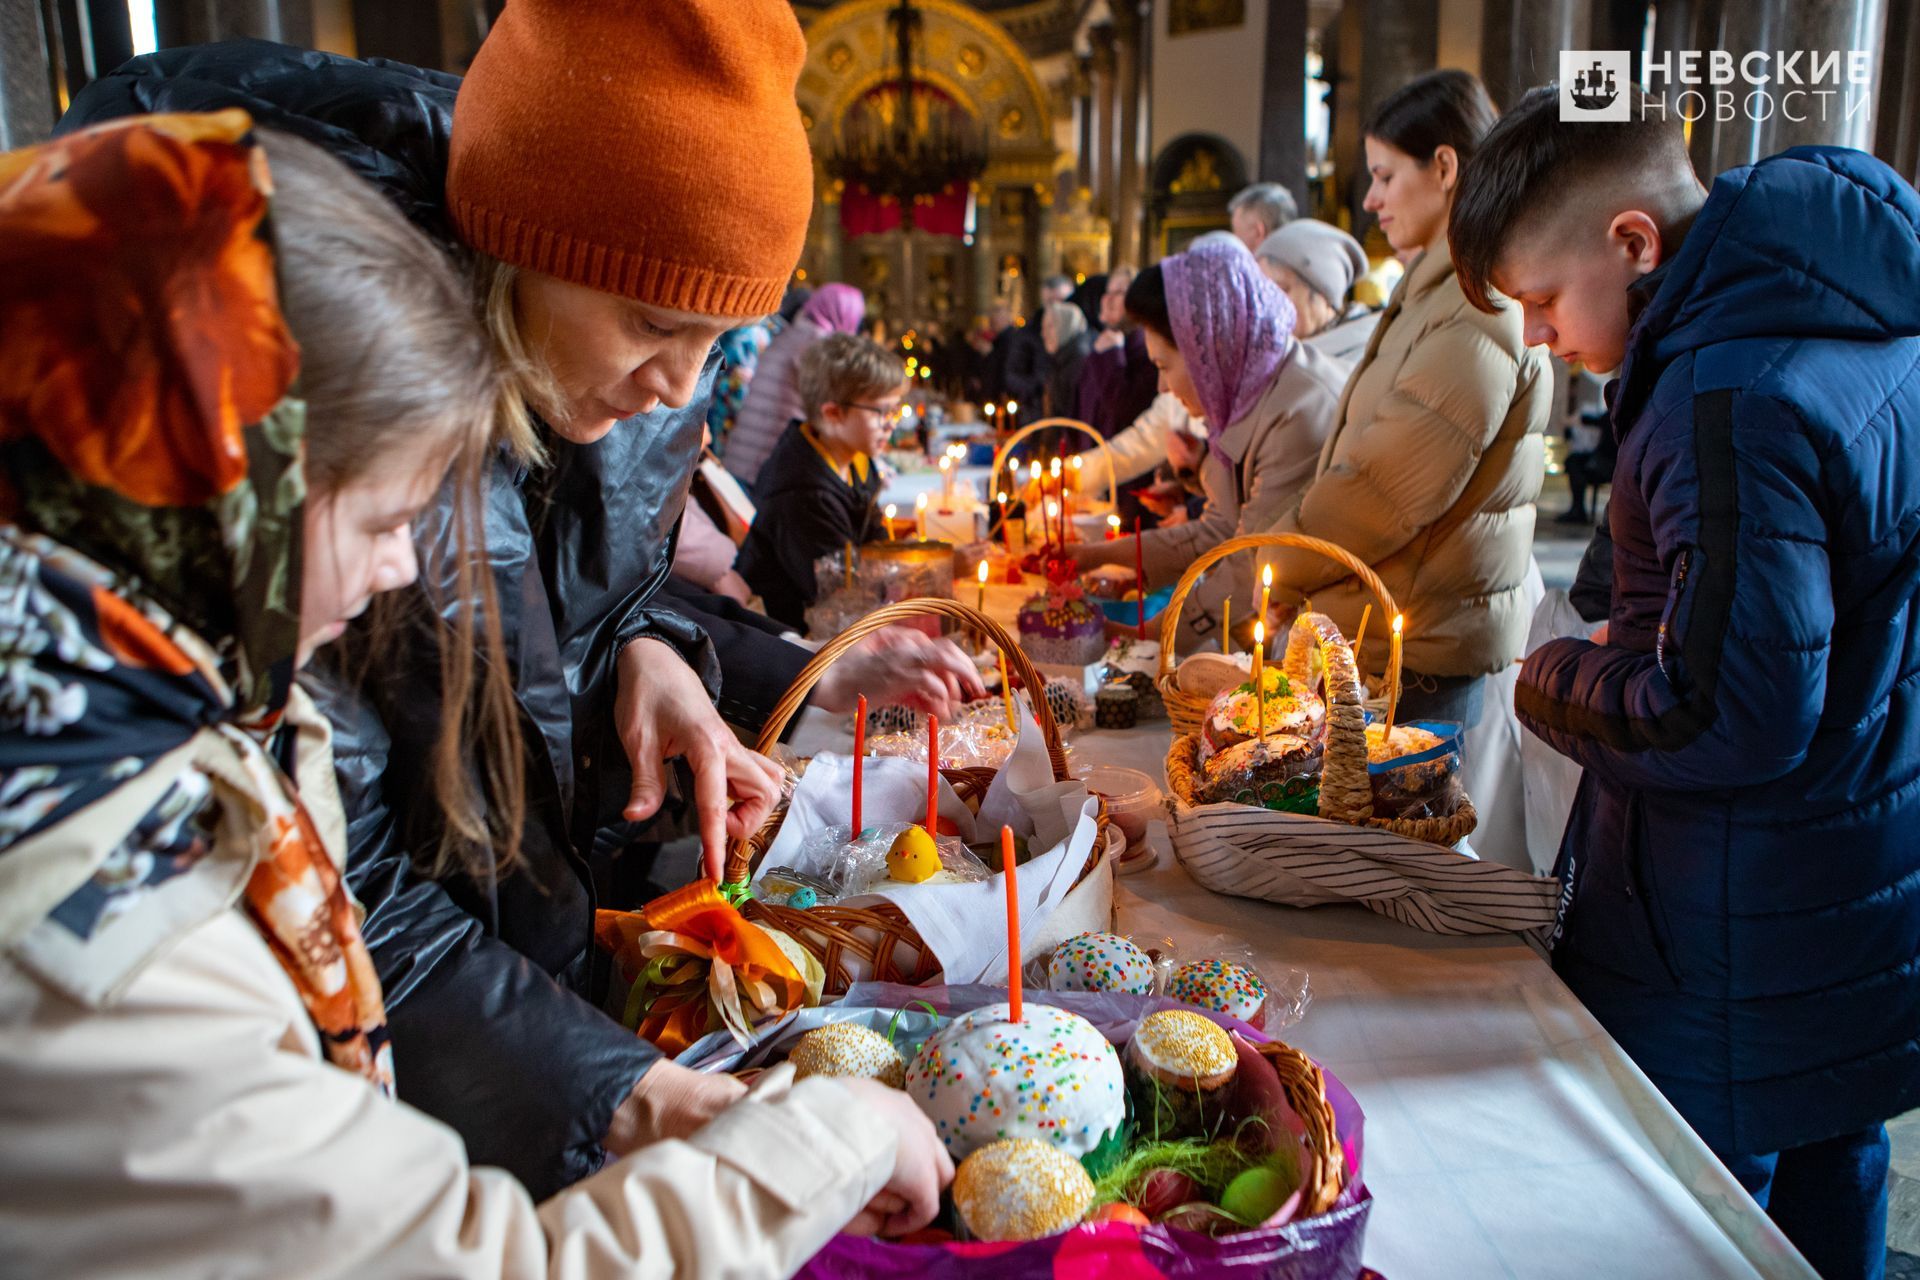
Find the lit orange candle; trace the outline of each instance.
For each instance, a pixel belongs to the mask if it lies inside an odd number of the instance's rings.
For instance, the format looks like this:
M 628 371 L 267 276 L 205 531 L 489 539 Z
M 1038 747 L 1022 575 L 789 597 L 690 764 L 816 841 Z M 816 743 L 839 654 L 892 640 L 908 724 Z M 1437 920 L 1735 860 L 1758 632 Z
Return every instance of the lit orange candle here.
M 1404 615 L 1396 614 L 1391 623 L 1390 650 L 1387 675 L 1388 693 L 1388 707 L 1385 732 L 1386 738 L 1390 740 L 1397 714 L 1397 706 L 1400 688 L 1401 663 L 1404 623 Z
M 1260 743 L 1264 746 L 1265 730 L 1264 703 L 1264 652 L 1265 634 L 1264 621 L 1257 620 L 1253 631 L 1254 645 L 1252 657 L 1253 683 L 1256 695 L 1257 736 Z
M 984 614 L 984 595 L 989 573 L 989 566 L 987 560 L 983 559 L 978 563 L 977 574 L 978 587 L 977 602 L 977 610 Z
M 1013 834 L 1010 826 L 1002 825 L 1001 846 L 1007 903 L 1007 927 L 1009 968 L 1008 985 L 1010 1021 L 1018 1024 L 1022 1019 L 1022 996 L 1020 914 Z
M 897 516 L 897 504 L 889 503 L 884 508 L 884 513 L 887 541 L 895 541 L 894 522 Z
M 1262 570 L 1262 590 L 1258 618 L 1263 622 L 1269 615 L 1271 587 L 1273 579 L 1273 573 L 1271 564 L 1266 564 Z
M 1111 541 L 1120 539 L 1121 533 L 1121 520 L 1118 514 L 1110 514 L 1107 518 L 1108 529 L 1106 535 L 1106 540 Z
M 916 496 L 915 510 L 916 537 L 923 542 L 927 539 L 926 513 L 928 505 L 928 497 L 924 492 Z
M 1014 553 L 1010 527 L 1008 508 L 1008 494 L 1003 491 L 997 494 L 1004 543 L 1007 554 L 1011 558 Z

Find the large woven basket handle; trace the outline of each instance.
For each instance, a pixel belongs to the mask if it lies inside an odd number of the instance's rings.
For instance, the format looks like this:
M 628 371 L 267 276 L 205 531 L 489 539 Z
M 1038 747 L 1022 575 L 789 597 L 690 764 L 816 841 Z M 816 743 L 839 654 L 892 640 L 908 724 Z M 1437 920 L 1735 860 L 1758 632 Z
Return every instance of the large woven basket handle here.
M 1326 1096 L 1324 1075 L 1318 1066 L 1296 1049 L 1276 1041 L 1255 1046 L 1275 1069 L 1289 1104 L 1304 1126 L 1304 1166 L 1301 1170 L 1302 1216 L 1323 1214 L 1332 1208 L 1345 1185 L 1347 1173 L 1332 1106 Z
M 1020 442 L 1040 430 L 1055 427 L 1077 430 L 1091 437 L 1099 447 L 1107 463 L 1108 475 L 1107 498 L 1110 504 L 1114 501 L 1118 481 L 1112 454 L 1105 437 L 1087 423 L 1065 417 L 1053 417 L 1034 422 L 1014 432 L 997 450 L 989 480 L 989 501 L 1001 483 L 999 477 L 1013 448 Z M 1017 492 L 1018 484 L 1009 487 L 1008 492 Z
M 1005 656 L 1012 674 L 1030 691 L 1032 709 L 1047 750 L 1050 766 L 1056 781 L 1067 781 L 1069 772 L 1057 724 L 1042 692 L 1046 683 L 1012 637 L 996 621 L 955 600 L 936 597 L 920 597 L 885 605 L 857 620 L 819 650 L 777 702 L 755 745 L 762 754 L 769 753 L 822 675 L 840 657 L 865 638 L 891 624 L 928 616 L 953 618 L 967 629 L 984 634 Z M 750 839 L 741 839 L 728 854 L 725 879 L 728 884 L 745 881 L 751 873 L 754 856 Z
M 1364 691 L 1351 648 L 1331 619 L 1317 612 L 1298 615 L 1290 629 L 1282 671 L 1300 691 L 1311 687 L 1311 658 L 1316 651 L 1321 657 L 1327 709 L 1327 735 L 1320 788 L 1319 811 L 1321 817 L 1355 824 L 1364 823 L 1373 813 L 1365 730 Z
M 1229 539 L 1201 555 L 1183 573 L 1162 615 L 1160 654 L 1160 675 L 1164 678 L 1172 673 L 1180 613 L 1185 601 L 1204 573 L 1219 561 L 1238 552 L 1266 547 L 1290 547 L 1314 552 L 1334 561 L 1347 569 L 1375 595 L 1383 610 L 1383 621 L 1399 612 L 1391 593 L 1371 567 L 1337 544 L 1305 535 L 1284 533 L 1258 533 L 1242 535 Z

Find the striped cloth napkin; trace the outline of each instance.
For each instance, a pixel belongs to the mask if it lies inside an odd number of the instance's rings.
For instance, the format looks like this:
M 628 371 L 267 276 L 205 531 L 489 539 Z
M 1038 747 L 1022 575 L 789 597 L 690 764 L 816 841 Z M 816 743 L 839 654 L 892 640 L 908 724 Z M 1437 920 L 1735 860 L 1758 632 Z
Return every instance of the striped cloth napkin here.
M 1236 804 L 1188 805 L 1175 798 L 1170 805 L 1168 831 L 1178 858 L 1197 882 L 1214 892 L 1299 906 L 1352 902 L 1417 928 L 1437 934 L 1544 933 L 1555 923 L 1561 891 L 1558 879 L 1535 876 L 1452 849 L 1409 839 L 1386 831 Z

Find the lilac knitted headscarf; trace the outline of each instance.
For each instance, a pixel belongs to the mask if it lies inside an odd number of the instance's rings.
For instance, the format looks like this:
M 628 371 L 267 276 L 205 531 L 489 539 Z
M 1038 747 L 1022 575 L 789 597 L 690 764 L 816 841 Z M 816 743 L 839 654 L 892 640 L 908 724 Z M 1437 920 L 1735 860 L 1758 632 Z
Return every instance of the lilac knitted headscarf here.
M 1185 361 L 1203 408 L 1211 448 L 1218 454 L 1221 434 L 1251 411 L 1293 352 L 1296 315 L 1289 298 L 1260 271 L 1251 253 L 1239 242 L 1201 244 L 1161 262 L 1174 342 Z
M 843 283 L 831 283 L 818 288 L 800 312 L 800 318 L 810 321 L 828 333 L 855 334 L 864 318 L 865 298 L 857 287 Z

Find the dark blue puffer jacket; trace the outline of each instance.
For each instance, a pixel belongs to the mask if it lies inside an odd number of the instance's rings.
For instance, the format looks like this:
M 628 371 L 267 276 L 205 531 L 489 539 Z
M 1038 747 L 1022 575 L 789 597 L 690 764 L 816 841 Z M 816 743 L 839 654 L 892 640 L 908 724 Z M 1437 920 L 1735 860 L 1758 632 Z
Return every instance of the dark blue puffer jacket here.
M 1723 1154 L 1764 1153 L 1855 1130 L 1920 1104 L 1920 503 L 1920 197 L 1885 164 L 1854 150 L 1805 147 L 1722 176 L 1633 330 L 1612 413 L 1620 450 L 1609 514 L 1615 557 L 1609 646 L 1559 639 L 1528 658 L 1515 702 L 1524 724 L 1587 769 L 1561 850 L 1568 893 L 1554 960 L 1561 975 L 1712 1147 Z

